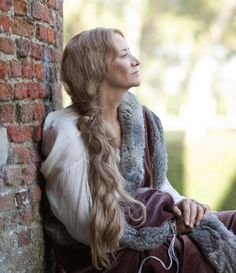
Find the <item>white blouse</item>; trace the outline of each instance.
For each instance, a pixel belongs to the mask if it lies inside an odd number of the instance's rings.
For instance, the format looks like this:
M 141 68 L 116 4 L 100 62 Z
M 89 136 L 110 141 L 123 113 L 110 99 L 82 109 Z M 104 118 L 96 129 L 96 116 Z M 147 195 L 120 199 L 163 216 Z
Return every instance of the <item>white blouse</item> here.
M 88 182 L 88 165 L 89 163 L 87 150 L 80 133 L 76 126 L 78 115 L 71 106 L 67 108 L 52 112 L 48 115 L 45 121 L 43 131 L 42 153 L 46 158 L 41 167 L 41 171 L 46 181 L 46 192 L 52 212 L 65 226 L 71 235 L 80 242 L 89 245 L 90 241 L 89 215 L 91 206 L 91 197 Z M 175 204 L 185 198 L 179 194 L 171 185 L 167 178 L 160 189 L 162 192 L 168 192 L 173 197 Z

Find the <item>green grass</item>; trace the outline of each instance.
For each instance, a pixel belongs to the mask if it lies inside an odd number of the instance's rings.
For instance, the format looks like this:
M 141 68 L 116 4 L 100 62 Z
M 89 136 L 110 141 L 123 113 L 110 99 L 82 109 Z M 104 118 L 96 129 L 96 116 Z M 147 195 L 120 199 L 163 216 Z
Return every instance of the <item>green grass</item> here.
M 236 209 L 236 131 L 208 131 L 202 139 L 198 142 L 185 144 L 185 137 L 184 132 L 178 131 L 167 131 L 165 135 L 165 139 L 169 156 L 169 168 L 168 175 L 169 179 L 177 190 L 185 195 L 189 196 L 196 199 L 201 202 L 209 204 L 212 209 L 217 210 L 221 210 Z

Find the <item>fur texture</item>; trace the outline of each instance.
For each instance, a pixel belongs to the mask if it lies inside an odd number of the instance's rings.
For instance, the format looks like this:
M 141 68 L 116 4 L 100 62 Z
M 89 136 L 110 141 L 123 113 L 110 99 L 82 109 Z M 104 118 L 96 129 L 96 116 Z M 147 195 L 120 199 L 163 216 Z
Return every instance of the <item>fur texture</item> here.
M 141 186 L 144 173 L 143 163 L 145 142 L 143 108 L 148 118 L 151 134 L 149 140 L 149 144 L 151 148 L 151 157 L 155 187 L 158 189 L 163 182 L 167 172 L 167 156 L 163 139 L 163 132 L 160 120 L 149 110 L 140 106 L 133 94 L 128 93 L 119 110 L 123 136 L 122 143 L 121 153 L 120 170 L 126 182 L 126 190 L 139 192 Z M 217 273 L 236 273 L 236 236 L 223 225 L 214 214 L 207 214 L 199 226 L 194 228 L 189 235 L 196 243 Z M 127 225 L 122 240 L 123 244 L 131 248 L 135 248 L 140 250 L 151 249 L 159 246 L 165 241 L 170 230 L 171 221 L 168 221 L 158 228 L 143 228 L 138 231 Z
M 131 227 L 127 224 L 126 223 L 124 235 L 121 240 L 121 244 L 126 247 L 139 250 L 141 251 L 160 247 L 167 239 L 168 236 L 170 232 L 171 222 L 172 221 L 166 221 L 162 226 L 158 227 L 147 227 L 141 228 L 137 230 Z
M 190 236 L 201 249 L 204 254 L 208 259 L 214 269 L 219 273 L 236 273 L 236 236 L 223 225 L 223 223 L 218 220 L 217 216 L 210 212 L 201 222 L 201 223 L 198 227 L 194 228 L 190 234 Z

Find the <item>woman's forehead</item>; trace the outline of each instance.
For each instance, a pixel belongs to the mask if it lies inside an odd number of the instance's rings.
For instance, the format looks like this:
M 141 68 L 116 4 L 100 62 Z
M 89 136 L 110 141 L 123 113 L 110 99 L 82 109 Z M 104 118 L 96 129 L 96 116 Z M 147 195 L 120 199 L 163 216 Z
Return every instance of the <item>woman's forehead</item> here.
M 128 49 L 128 45 L 126 40 L 119 34 L 115 34 L 114 37 L 114 41 L 115 45 L 119 51 L 126 50 Z

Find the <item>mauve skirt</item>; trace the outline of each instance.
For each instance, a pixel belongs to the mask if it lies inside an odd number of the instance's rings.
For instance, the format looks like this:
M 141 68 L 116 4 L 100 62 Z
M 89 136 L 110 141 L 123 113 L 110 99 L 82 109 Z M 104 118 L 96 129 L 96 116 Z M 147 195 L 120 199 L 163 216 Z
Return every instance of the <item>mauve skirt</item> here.
M 57 264 L 57 273 L 96 273 L 100 272 L 105 273 L 138 273 L 139 268 L 142 261 L 145 257 L 152 256 L 158 257 L 160 259 L 168 266 L 170 262 L 168 255 L 168 249 L 171 241 L 167 241 L 160 248 L 144 251 L 139 251 L 126 248 L 119 251 L 117 255 L 117 263 L 114 263 L 111 268 L 99 271 L 92 266 L 89 247 L 81 244 L 70 246 L 62 246 L 54 243 L 53 246 L 55 253 Z M 174 247 L 175 253 L 180 263 L 180 272 L 185 273 L 213 273 L 215 272 L 210 265 L 194 242 L 186 235 L 179 235 L 176 239 Z M 160 226 L 163 221 L 172 218 L 173 216 L 167 209 L 171 204 L 172 200 L 168 194 L 161 194 L 155 190 L 150 190 L 139 199 L 146 204 L 147 210 L 147 221 L 145 226 Z M 148 259 L 144 264 L 142 271 L 142 273 L 176 273 L 176 264 L 174 261 L 171 268 L 166 271 L 162 266 L 159 261 L 152 259 Z M 225 226 L 236 234 L 236 211 L 227 211 L 217 213 L 218 217 L 223 222 Z

